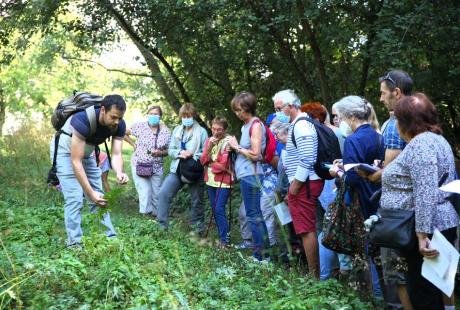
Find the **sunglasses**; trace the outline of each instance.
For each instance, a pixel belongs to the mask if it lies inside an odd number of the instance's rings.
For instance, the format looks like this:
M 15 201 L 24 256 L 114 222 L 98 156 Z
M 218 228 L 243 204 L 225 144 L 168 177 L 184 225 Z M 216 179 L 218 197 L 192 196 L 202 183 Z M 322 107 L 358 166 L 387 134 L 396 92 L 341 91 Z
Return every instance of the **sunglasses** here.
M 332 118 L 334 118 L 338 117 L 338 114 L 331 114 Z
M 396 88 L 397 84 L 394 79 L 390 76 L 390 72 L 388 73 L 384 76 L 379 79 L 380 81 L 381 82 L 385 80 L 389 81 L 390 82 L 391 82 Z

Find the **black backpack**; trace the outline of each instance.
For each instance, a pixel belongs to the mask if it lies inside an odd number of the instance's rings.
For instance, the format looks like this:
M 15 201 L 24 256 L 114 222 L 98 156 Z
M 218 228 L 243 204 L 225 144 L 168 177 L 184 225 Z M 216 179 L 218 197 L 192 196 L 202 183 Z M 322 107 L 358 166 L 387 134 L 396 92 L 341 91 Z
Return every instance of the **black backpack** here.
M 53 162 L 47 178 L 47 184 L 50 186 L 58 186 L 60 183 L 56 174 L 56 161 L 60 135 L 65 134 L 69 136 L 73 135 L 62 130 L 62 128 L 69 117 L 77 112 L 86 111 L 90 125 L 90 135 L 96 133 L 97 123 L 95 108 L 100 107 L 103 97 L 86 92 L 80 92 L 74 91 L 73 95 L 60 101 L 51 118 L 51 122 L 56 131 L 54 141 L 54 149 Z M 98 146 L 96 146 L 95 151 L 97 164 L 99 164 L 99 156 L 100 150 Z M 104 142 L 110 166 L 111 168 L 111 159 L 107 144 L 108 143 Z
M 343 158 L 342 156 L 338 139 L 333 130 L 316 120 L 310 117 L 299 117 L 294 124 L 294 128 L 298 121 L 302 120 L 306 120 L 314 125 L 317 134 L 318 140 L 318 146 L 316 162 L 314 166 L 314 171 L 320 178 L 329 180 L 334 178 L 329 174 L 329 168 L 326 167 L 325 164 L 332 164 L 335 159 Z M 297 146 L 294 135 L 294 130 L 292 130 L 292 134 L 291 139 L 293 144 L 297 149 Z

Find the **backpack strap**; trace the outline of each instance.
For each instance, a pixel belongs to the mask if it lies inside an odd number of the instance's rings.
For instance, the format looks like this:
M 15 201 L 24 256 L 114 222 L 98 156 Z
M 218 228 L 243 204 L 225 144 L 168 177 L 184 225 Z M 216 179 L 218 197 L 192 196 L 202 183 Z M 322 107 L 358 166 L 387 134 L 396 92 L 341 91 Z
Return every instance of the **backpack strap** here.
M 256 124 L 254 123 L 260 123 L 262 126 L 262 123 L 259 118 L 256 118 L 252 123 L 249 130 L 249 135 L 251 138 L 253 126 Z
M 296 149 L 297 147 L 297 145 L 295 140 L 294 133 L 295 125 L 296 125 L 298 121 L 303 120 L 310 121 L 309 117 L 301 116 L 303 117 L 298 118 L 293 125 L 292 133 L 291 136 L 291 140 Z M 310 180 L 308 176 L 305 182 L 305 183 L 307 195 L 307 199 L 310 199 L 311 196 L 310 191 Z
M 292 133 L 291 136 L 291 140 L 293 144 L 295 147 L 296 149 L 297 147 L 297 145 L 295 140 L 294 133 L 295 125 L 296 125 L 298 121 L 303 120 L 309 121 L 309 118 L 304 116 L 299 118 L 298 118 L 293 125 Z
M 94 106 L 90 106 L 85 109 L 86 114 L 90 125 L 90 136 L 92 136 L 95 134 L 97 126 L 97 123 L 96 114 Z M 99 166 L 100 160 L 99 161 L 100 150 L 98 146 L 96 144 L 95 149 L 96 164 Z
M 89 122 L 90 126 L 90 134 L 91 136 L 95 134 L 97 127 L 97 118 L 94 104 L 85 109 Z M 111 157 L 108 148 L 107 142 L 105 141 L 104 141 L 106 152 L 108 157 L 109 163 L 110 168 L 112 168 L 111 161 Z M 95 149 L 96 159 L 97 165 L 99 165 L 99 155 L 100 151 L 98 146 L 97 145 Z
M 265 144 L 266 142 L 265 148 L 263 151 L 261 148 L 261 153 L 262 157 L 265 157 L 265 153 L 267 148 L 268 140 L 269 140 L 268 135 L 267 129 L 262 121 L 257 117 L 256 117 L 254 121 L 252 123 L 249 129 L 249 137 L 251 137 L 252 133 L 253 126 L 257 123 L 259 123 L 261 126 L 263 131 L 265 131 Z
M 54 170 L 56 169 L 56 165 L 57 155 L 59 143 L 61 131 L 60 130 L 55 133 L 54 144 L 54 151 L 53 156 L 52 169 Z
M 95 134 L 97 127 L 97 120 L 96 116 L 95 107 L 93 106 L 91 106 L 87 108 L 86 107 L 85 111 L 87 115 L 89 121 L 90 127 L 90 134 L 91 136 Z
M 106 141 L 104 141 L 106 151 L 108 160 L 109 160 L 109 168 L 112 169 L 111 158 L 110 153 L 108 149 L 108 146 Z

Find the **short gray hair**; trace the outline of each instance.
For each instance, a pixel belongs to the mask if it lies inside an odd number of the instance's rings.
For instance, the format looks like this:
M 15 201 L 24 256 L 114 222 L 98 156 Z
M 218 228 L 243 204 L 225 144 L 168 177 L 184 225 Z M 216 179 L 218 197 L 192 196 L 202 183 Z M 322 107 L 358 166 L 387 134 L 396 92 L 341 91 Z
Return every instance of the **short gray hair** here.
M 295 93 L 294 90 L 293 90 L 288 89 L 277 92 L 272 98 L 273 102 L 280 100 L 282 101 L 284 105 L 292 105 L 296 107 L 300 107 L 301 106 L 301 102 L 299 98 Z
M 332 106 L 335 110 L 336 109 L 340 117 L 343 118 L 349 119 L 353 117 L 357 118 L 358 120 L 367 121 L 371 113 L 372 105 L 365 99 L 361 97 L 357 96 L 348 96 L 341 99 Z
M 278 122 L 270 126 L 270 130 L 275 134 L 276 133 L 287 134 L 290 126 L 290 123 L 284 123 Z

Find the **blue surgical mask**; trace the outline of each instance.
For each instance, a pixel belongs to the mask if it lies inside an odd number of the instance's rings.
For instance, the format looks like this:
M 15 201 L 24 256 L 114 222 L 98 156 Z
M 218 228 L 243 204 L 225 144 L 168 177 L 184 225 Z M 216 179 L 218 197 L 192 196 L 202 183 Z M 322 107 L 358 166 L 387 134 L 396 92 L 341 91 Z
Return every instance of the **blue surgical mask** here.
M 349 125 L 348 123 L 343 120 L 342 120 L 339 125 L 339 128 L 345 136 L 348 136 L 352 134 L 353 133 L 352 129 Z
M 290 119 L 290 117 L 283 112 L 276 112 L 275 116 L 277 120 L 281 122 L 282 123 L 289 123 Z
M 186 127 L 191 127 L 193 124 L 193 118 L 182 118 L 182 125 Z
M 148 124 L 151 126 L 157 126 L 159 124 L 160 120 L 160 116 L 158 115 L 149 115 L 148 118 Z

